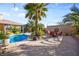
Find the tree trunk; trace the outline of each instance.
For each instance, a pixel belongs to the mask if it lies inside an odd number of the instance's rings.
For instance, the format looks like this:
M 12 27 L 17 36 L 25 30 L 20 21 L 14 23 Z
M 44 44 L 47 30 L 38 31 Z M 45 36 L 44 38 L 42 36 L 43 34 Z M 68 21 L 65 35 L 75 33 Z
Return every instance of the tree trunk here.
M 35 30 L 36 28 L 35 32 L 35 36 L 39 35 L 38 34 L 38 21 L 36 19 L 35 24 Z
M 35 32 L 35 36 L 38 36 L 38 10 L 36 10 L 36 16 L 35 23 L 35 27 L 36 31 Z
M 38 14 L 38 10 L 36 13 L 35 24 L 35 37 L 32 39 L 35 40 L 33 39 L 37 40 L 38 38 L 38 16 L 37 12 Z
M 36 18 L 35 23 L 35 34 L 33 38 L 34 41 L 38 40 L 38 20 Z

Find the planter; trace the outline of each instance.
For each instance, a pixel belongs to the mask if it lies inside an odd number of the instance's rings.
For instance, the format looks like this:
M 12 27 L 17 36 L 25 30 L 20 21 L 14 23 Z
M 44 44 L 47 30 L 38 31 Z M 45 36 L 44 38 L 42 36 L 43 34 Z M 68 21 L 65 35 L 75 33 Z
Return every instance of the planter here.
M 8 43 L 7 39 L 3 39 L 2 43 L 4 47 L 8 45 Z
M 39 39 L 37 38 L 39 37 L 35 36 L 33 37 L 33 41 L 35 41 Z

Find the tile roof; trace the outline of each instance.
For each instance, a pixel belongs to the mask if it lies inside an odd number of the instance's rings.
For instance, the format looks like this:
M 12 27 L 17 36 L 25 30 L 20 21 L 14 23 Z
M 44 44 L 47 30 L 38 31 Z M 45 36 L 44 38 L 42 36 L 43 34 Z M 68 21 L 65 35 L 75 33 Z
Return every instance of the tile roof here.
M 0 24 L 5 24 L 16 25 L 22 25 L 22 24 L 9 20 L 2 19 L 4 20 L 0 20 Z

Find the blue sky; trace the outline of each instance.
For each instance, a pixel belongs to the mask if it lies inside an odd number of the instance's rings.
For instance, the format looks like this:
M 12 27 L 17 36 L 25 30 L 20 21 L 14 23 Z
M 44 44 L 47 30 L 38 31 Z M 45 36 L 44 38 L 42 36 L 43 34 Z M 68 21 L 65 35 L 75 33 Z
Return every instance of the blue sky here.
M 48 10 L 47 14 L 46 12 L 47 16 L 48 17 L 41 19 L 43 20 L 39 22 L 43 23 L 45 26 L 52 25 L 56 25 L 57 23 L 62 21 L 64 17 L 63 16 L 70 12 L 70 8 L 72 7 L 73 3 L 53 3 L 51 4 L 50 4 L 47 6 Z M 25 13 L 27 13 L 26 9 L 25 11 L 24 9 L 24 5 L 26 4 L 20 3 L 16 3 L 14 8 L 14 4 L 12 3 L 3 3 L 5 4 L 1 3 L 0 4 L 0 14 L 3 14 L 5 20 L 6 19 L 10 20 L 24 24 L 26 24 L 27 23 L 29 19 L 25 18 Z M 79 4 L 76 4 L 77 8 L 79 5 Z

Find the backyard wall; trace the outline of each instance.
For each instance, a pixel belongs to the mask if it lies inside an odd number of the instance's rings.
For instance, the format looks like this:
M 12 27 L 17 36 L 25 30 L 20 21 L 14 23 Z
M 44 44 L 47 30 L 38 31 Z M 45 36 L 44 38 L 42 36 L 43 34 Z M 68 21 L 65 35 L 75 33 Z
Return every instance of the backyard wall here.
M 71 25 L 57 25 L 55 26 L 47 26 L 46 30 L 49 31 L 54 31 L 55 28 L 59 28 L 59 31 L 62 31 L 63 35 L 67 35 L 65 34 L 71 35 L 74 31 L 73 30 L 73 26 Z

